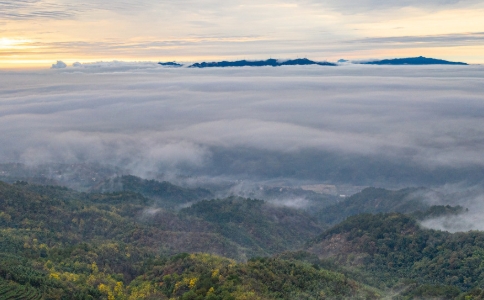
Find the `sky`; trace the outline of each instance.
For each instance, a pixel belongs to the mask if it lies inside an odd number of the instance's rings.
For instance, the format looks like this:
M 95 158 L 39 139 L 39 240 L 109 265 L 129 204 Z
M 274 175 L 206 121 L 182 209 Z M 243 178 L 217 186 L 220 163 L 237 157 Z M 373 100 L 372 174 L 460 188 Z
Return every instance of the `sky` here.
M 145 177 L 154 172 L 193 176 L 223 176 L 240 179 L 265 180 L 276 178 L 290 178 L 311 183 L 342 183 L 378 186 L 423 186 L 456 183 L 480 184 L 484 179 L 484 86 L 483 78 L 484 66 L 371 66 L 367 65 L 262 67 L 258 68 L 213 68 L 209 69 L 165 68 L 153 63 L 110 62 L 87 64 L 60 69 L 0 71 L 0 163 L 19 162 L 29 165 L 48 163 L 97 163 L 122 167 L 132 174 Z
M 339 0 L 269 0 L 265 1 L 241 0 L 101 0 L 0 0 L 0 69 L 48 67 L 60 59 L 69 65 L 75 62 L 119 61 L 178 61 L 187 62 L 226 59 L 252 59 L 308 57 L 317 60 L 360 59 L 423 56 L 480 64 L 484 62 L 484 0 L 431 0 L 427 1 L 407 0 L 365 0 L 361 1 Z

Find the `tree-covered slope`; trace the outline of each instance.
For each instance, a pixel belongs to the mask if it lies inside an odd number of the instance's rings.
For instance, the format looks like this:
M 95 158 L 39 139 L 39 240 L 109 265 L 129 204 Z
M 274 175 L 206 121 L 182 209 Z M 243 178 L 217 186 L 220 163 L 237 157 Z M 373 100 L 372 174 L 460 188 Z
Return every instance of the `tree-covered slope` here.
M 260 200 L 231 197 L 226 199 L 202 200 L 178 211 L 162 209 L 155 200 L 131 191 L 105 193 L 83 193 L 60 187 L 34 185 L 21 182 L 12 185 L 0 182 L 0 299 L 349 299 L 368 299 L 391 296 L 395 299 L 481 299 L 484 295 L 484 233 L 475 231 L 454 234 L 421 228 L 418 220 L 446 215 L 457 216 L 465 211 L 463 207 L 435 206 L 427 210 L 425 204 L 419 205 L 419 189 L 393 191 L 369 188 L 349 201 L 349 213 L 358 213 L 358 203 L 367 211 L 399 209 L 408 213 L 357 214 L 327 230 L 304 211 L 275 206 Z
M 321 232 L 322 228 L 306 213 L 288 208 L 276 207 L 259 200 L 236 198 L 200 202 L 179 212 L 168 211 L 158 207 L 156 200 L 150 200 L 137 193 L 126 191 L 110 193 L 79 193 L 62 187 L 30 185 L 22 182 L 14 185 L 0 183 L 0 228 L 7 230 L 9 238 L 18 240 L 9 246 L 22 248 L 24 243 L 30 244 L 35 239 L 37 244 L 56 245 L 70 245 L 83 242 L 100 241 L 124 242 L 153 253 L 173 254 L 180 252 L 206 252 L 243 260 L 255 255 L 268 255 L 281 251 L 295 249 Z M 24 241 L 22 240 L 27 231 L 30 237 Z
M 170 259 L 164 265 L 155 267 L 147 275 L 147 279 L 152 282 L 159 283 L 158 288 L 166 297 L 180 299 L 218 299 L 222 300 L 253 299 L 374 299 L 380 296 L 374 289 L 370 289 L 348 278 L 342 274 L 330 271 L 299 261 L 274 258 L 257 258 L 244 263 L 238 263 L 224 258 L 201 254 L 181 254 Z
M 290 262 L 279 258 L 250 260 L 246 263 L 207 254 L 180 255 L 167 259 L 169 255 L 184 252 L 206 252 L 242 259 L 258 254 L 264 255 L 292 248 L 321 231 L 305 214 L 293 210 L 270 206 L 262 201 L 237 198 L 201 202 L 180 212 L 164 211 L 153 206 L 153 201 L 133 192 L 99 193 L 79 193 L 65 188 L 18 183 L 14 185 L 0 183 L 0 299 L 258 299 L 319 299 L 323 294 L 331 298 L 362 297 L 377 297 L 376 293 L 341 274 L 317 268 L 302 262 Z
M 43 259 L 29 260 L 21 258 L 1 256 L 0 267 L 0 299 L 127 299 L 131 300 L 144 299 L 209 299 L 213 300 L 248 299 L 373 299 L 380 298 L 379 292 L 355 281 L 340 273 L 331 271 L 300 261 L 271 258 L 253 259 L 245 263 L 239 263 L 226 258 L 205 254 L 192 254 L 182 253 L 169 258 L 161 257 L 145 258 L 145 263 L 138 268 L 139 276 L 132 280 L 128 280 L 122 275 L 95 263 L 87 264 L 77 261 L 72 265 L 68 259 L 57 262 Z
M 365 214 L 350 217 L 345 221 L 325 232 L 309 244 L 307 250 L 323 258 L 329 258 L 339 264 L 361 271 L 375 283 L 385 284 L 392 286 L 402 279 L 412 279 L 424 284 L 441 284 L 458 287 L 463 290 L 469 290 L 476 287 L 484 288 L 484 233 L 475 231 L 451 234 L 451 233 L 420 228 L 416 220 L 408 216 L 396 213 L 371 215 Z
M 321 221 L 328 224 L 335 224 L 342 221 L 349 216 L 367 213 L 381 213 L 392 212 L 409 213 L 417 211 L 425 211 L 431 206 L 425 202 L 422 196 L 426 189 L 421 188 L 408 188 L 395 191 L 378 188 L 370 187 L 341 201 L 338 203 L 324 208 L 316 214 L 317 218 Z
M 160 207 L 171 208 L 176 208 L 188 203 L 212 198 L 213 196 L 209 190 L 201 188 L 190 189 L 177 186 L 165 181 L 161 182 L 154 180 L 148 180 L 130 175 L 121 176 L 109 179 L 102 182 L 93 189 L 94 192 L 113 192 L 126 191 L 135 192 L 156 201 L 156 205 Z
M 221 200 L 202 201 L 180 211 L 181 215 L 193 216 L 201 219 L 214 225 L 216 231 L 229 240 L 233 241 L 243 247 L 251 250 L 248 252 L 249 256 L 259 255 L 268 255 L 287 250 L 294 250 L 301 246 L 308 240 L 314 237 L 321 232 L 322 228 L 315 220 L 305 212 L 283 207 L 276 207 L 259 200 L 233 197 Z

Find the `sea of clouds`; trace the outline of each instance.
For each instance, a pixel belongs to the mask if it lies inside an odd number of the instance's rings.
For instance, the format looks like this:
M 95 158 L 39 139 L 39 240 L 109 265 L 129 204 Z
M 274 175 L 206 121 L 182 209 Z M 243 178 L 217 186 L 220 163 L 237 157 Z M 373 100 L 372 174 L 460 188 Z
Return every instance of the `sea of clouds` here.
M 350 65 L 335 67 L 309 66 L 207 69 L 165 68 L 152 63 L 111 63 L 78 64 L 74 67 L 37 71 L 18 71 L 0 72 L 0 162 L 20 162 L 32 165 L 51 162 L 74 163 L 92 162 L 122 167 L 137 175 L 159 172 L 178 174 L 267 179 L 276 178 L 373 185 L 425 185 L 467 182 L 478 185 L 484 177 L 484 66 L 372 66 Z

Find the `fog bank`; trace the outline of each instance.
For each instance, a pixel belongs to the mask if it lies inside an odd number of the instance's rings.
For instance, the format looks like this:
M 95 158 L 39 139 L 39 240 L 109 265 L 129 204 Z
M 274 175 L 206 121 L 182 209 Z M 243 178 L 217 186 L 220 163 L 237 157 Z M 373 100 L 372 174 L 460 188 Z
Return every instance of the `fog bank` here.
M 95 65 L 31 72 L 0 72 L 0 162 L 18 162 L 34 165 L 41 163 L 97 163 L 120 167 L 140 176 L 158 173 L 197 176 L 223 176 L 257 179 L 289 178 L 313 182 L 342 183 L 385 186 L 428 185 L 458 182 L 481 183 L 484 175 L 484 66 L 408 66 L 396 67 L 354 66 L 324 67 L 318 66 L 266 68 L 190 69 L 168 69 L 148 63 L 102 63 Z

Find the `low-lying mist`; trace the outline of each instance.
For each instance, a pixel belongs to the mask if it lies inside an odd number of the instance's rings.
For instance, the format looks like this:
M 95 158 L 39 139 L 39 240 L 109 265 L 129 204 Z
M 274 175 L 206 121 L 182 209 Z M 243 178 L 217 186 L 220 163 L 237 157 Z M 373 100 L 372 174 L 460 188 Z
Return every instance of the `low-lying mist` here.
M 484 230 L 484 220 L 481 218 L 484 213 L 484 187 L 481 185 L 470 186 L 466 184 L 447 184 L 422 193 L 423 199 L 430 205 L 444 205 L 461 206 L 464 208 L 463 213 L 446 215 L 427 219 L 421 222 L 422 227 L 452 232 L 465 232 L 471 230 Z

